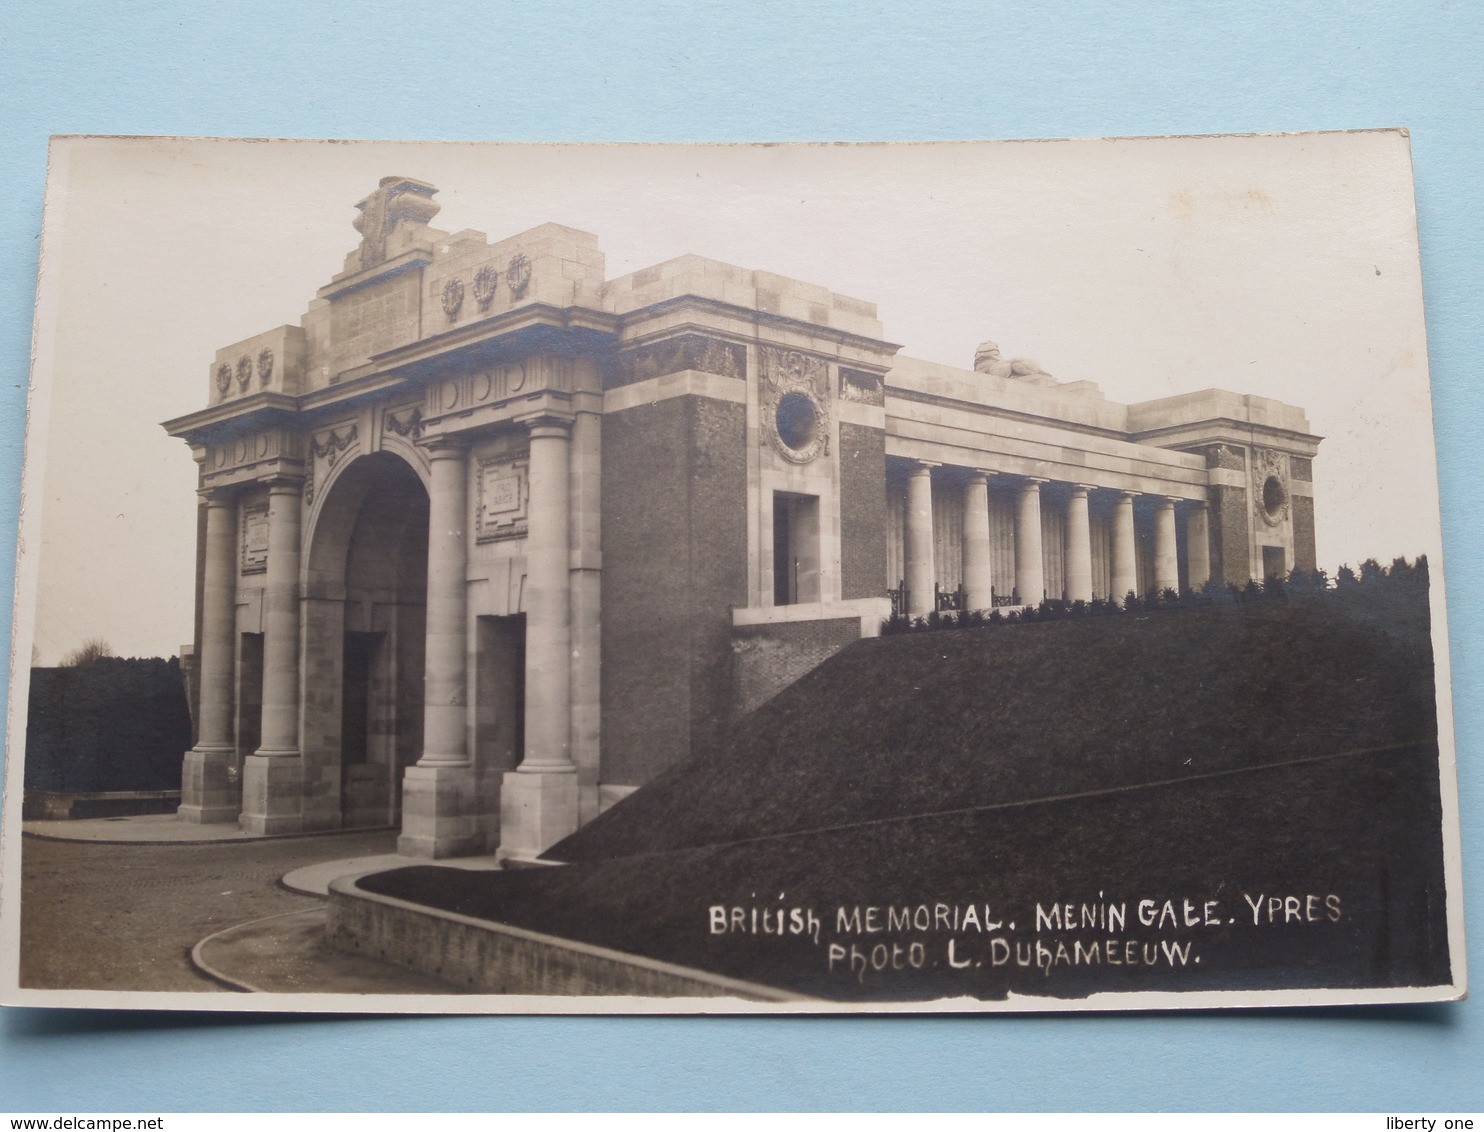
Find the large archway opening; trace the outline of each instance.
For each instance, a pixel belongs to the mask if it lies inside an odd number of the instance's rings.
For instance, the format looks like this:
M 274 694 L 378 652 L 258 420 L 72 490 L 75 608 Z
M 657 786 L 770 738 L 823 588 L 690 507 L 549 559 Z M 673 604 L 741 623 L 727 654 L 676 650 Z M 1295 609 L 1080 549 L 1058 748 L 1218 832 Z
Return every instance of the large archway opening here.
M 398 825 L 400 819 L 402 772 L 419 758 L 423 737 L 428 531 L 428 494 L 421 480 L 407 462 L 387 452 L 356 457 L 332 483 L 313 528 L 306 569 L 304 609 L 305 638 L 303 743 L 306 775 L 305 808 L 317 810 L 321 826 L 346 828 Z

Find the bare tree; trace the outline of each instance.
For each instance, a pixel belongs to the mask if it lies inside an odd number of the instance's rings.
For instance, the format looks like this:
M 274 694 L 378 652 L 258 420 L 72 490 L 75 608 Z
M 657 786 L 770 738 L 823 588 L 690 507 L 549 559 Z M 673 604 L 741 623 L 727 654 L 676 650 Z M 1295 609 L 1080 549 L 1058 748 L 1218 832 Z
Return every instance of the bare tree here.
M 60 667 L 84 667 L 92 665 L 101 658 L 112 656 L 111 648 L 103 638 L 91 638 L 69 653 L 64 656 L 60 662 Z

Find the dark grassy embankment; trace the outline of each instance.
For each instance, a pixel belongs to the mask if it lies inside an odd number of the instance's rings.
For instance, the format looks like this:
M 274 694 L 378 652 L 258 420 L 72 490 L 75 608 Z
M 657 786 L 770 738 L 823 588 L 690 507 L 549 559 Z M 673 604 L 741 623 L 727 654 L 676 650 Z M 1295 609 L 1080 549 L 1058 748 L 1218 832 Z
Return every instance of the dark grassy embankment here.
M 547 857 L 571 862 L 643 853 L 1155 781 L 1436 737 L 1436 720 L 1426 593 L 1398 590 L 1037 624 L 878 638 L 846 649 L 742 721 L 726 746 L 680 765 L 552 849 Z
M 568 867 L 489 874 L 419 866 L 363 879 L 363 887 L 433 906 L 829 998 L 889 1000 L 1024 994 L 1077 997 L 1096 991 L 1429 985 L 1448 981 L 1433 680 L 1425 592 L 1396 591 L 1073 621 L 902 636 L 854 645 L 747 719 L 728 748 L 675 769 L 554 849 Z

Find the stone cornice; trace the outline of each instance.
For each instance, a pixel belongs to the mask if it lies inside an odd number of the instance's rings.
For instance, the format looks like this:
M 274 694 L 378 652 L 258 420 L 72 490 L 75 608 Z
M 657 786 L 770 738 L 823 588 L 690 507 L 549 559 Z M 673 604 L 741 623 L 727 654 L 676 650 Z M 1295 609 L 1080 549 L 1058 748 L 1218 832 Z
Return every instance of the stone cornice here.
M 393 258 L 369 268 L 335 280 L 316 291 L 317 298 L 335 300 L 355 291 L 375 284 L 393 276 L 424 267 L 434 260 L 434 252 L 431 243 L 414 247 Z
M 165 421 L 162 426 L 169 435 L 181 438 L 192 444 L 207 443 L 222 436 L 286 423 L 299 412 L 299 399 L 293 395 L 273 392 L 263 392 Z
M 618 316 L 603 311 L 585 307 L 559 307 L 539 302 L 530 303 L 468 325 L 439 332 L 373 356 L 369 364 L 342 374 L 342 381 L 372 374 L 415 367 L 419 364 L 445 360 L 448 356 L 484 346 L 496 345 L 495 341 L 525 331 L 582 331 L 605 338 L 616 337 L 618 330 Z
M 889 375 L 885 390 L 889 420 L 892 415 L 889 402 L 894 399 L 928 405 L 947 405 L 959 410 L 997 419 L 1017 421 L 1053 427 L 1059 430 L 1127 441 L 1135 440 L 1132 435 L 1123 431 L 1089 424 L 1047 414 L 1038 414 L 935 393 L 928 393 L 889 384 Z
M 645 321 L 688 307 L 709 310 L 759 326 L 769 326 L 806 334 L 811 337 L 866 350 L 872 353 L 894 355 L 902 348 L 901 344 L 888 342 L 821 324 L 730 303 L 709 297 L 693 295 L 679 295 L 620 315 L 622 331 L 627 332 L 631 326 L 641 325 Z M 695 331 L 725 334 L 724 328 L 695 324 Z M 648 336 L 641 334 L 625 341 L 624 346 L 646 340 Z
M 1316 455 L 1323 436 L 1227 417 L 1219 417 L 1173 425 L 1127 434 L 1135 442 L 1163 447 L 1180 447 L 1224 444 L 1249 445 L 1263 443 L 1312 457 Z

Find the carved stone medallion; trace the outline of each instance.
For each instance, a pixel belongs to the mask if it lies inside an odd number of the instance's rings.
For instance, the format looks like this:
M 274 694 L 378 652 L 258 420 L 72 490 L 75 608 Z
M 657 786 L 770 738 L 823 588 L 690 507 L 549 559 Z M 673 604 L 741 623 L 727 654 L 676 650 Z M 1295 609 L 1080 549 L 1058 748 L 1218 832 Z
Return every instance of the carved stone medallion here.
M 457 278 L 450 278 L 443 287 L 441 300 L 443 310 L 451 322 L 456 319 L 463 303 L 465 289 L 461 280 Z
M 236 364 L 236 378 L 239 388 L 245 391 L 250 382 L 253 371 L 253 362 L 249 356 L 243 355 Z
M 217 367 L 215 375 L 215 384 L 220 394 L 225 395 L 229 392 L 232 380 L 232 370 L 230 366 L 224 363 Z
M 266 347 L 260 351 L 257 360 L 257 371 L 260 382 L 265 385 L 271 380 L 274 366 L 274 356 L 271 349 Z

